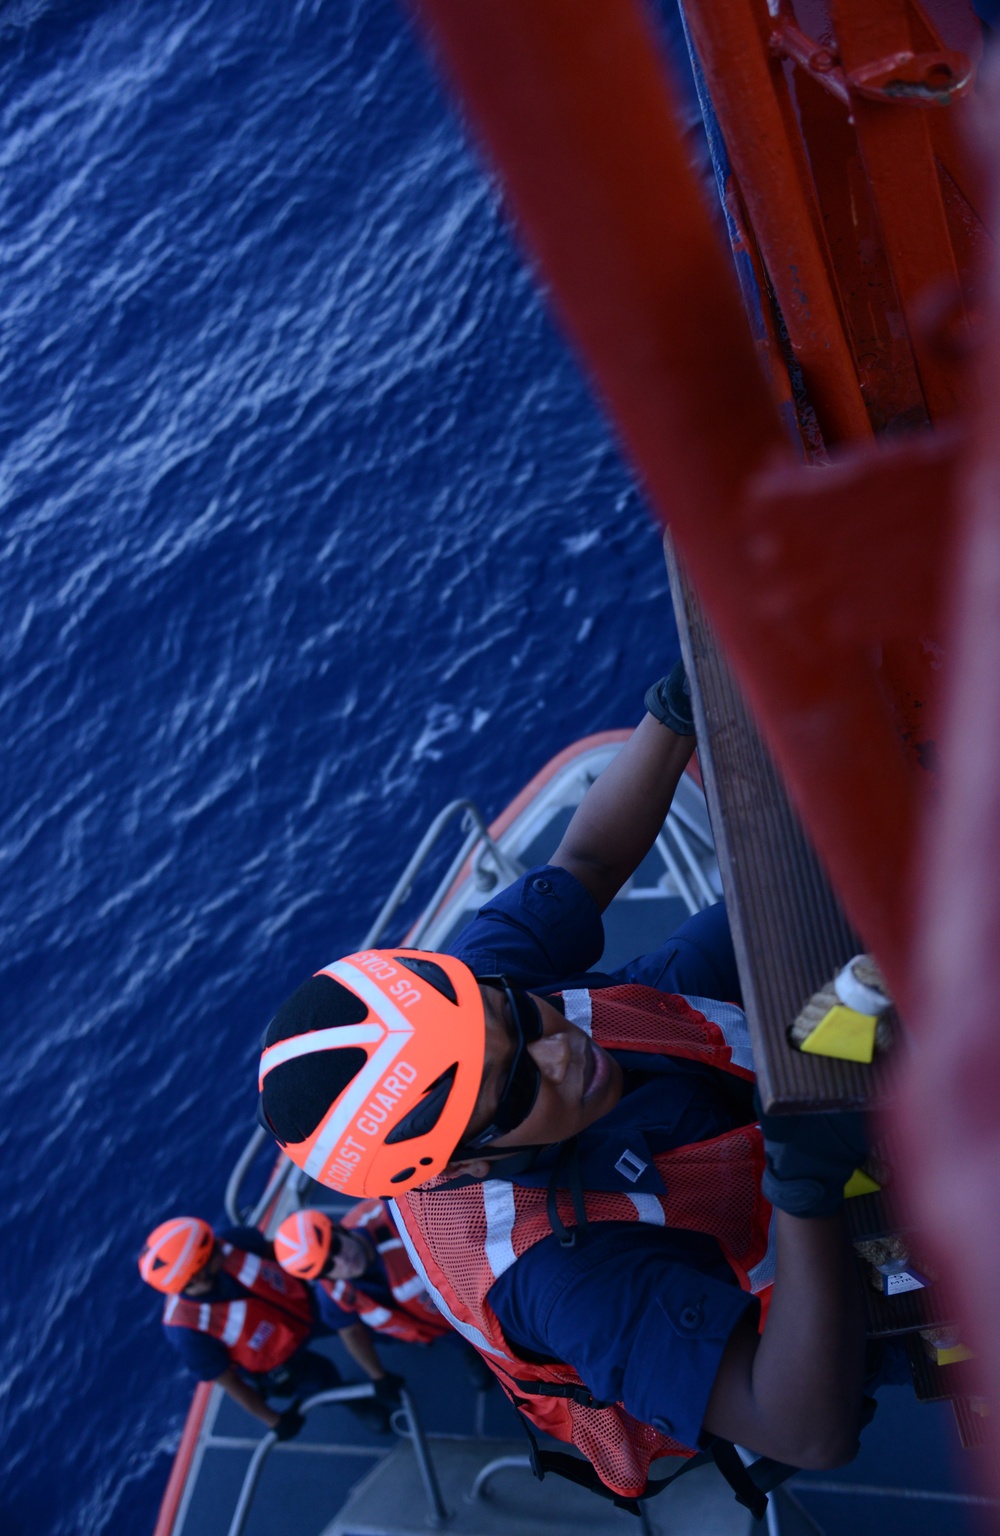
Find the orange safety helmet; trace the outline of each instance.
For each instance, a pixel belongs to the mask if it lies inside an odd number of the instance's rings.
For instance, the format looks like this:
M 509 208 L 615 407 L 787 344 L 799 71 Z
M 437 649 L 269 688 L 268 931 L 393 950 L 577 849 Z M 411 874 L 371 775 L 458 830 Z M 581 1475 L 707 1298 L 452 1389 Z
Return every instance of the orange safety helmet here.
M 444 1169 L 464 1135 L 480 1089 L 485 1053 L 485 1012 L 477 980 L 469 968 L 452 956 L 415 951 L 368 950 L 347 956 L 316 973 L 285 1002 L 268 1027 L 260 1063 L 258 1116 L 300 1168 L 321 1184 L 354 1197 L 397 1195 L 426 1182 Z
M 160 1224 L 148 1236 L 139 1257 L 139 1268 L 142 1279 L 159 1291 L 166 1293 L 180 1292 L 206 1264 L 213 1251 L 215 1239 L 211 1226 L 203 1220 L 193 1217 L 179 1217 Z
M 314 1279 L 322 1273 L 330 1253 L 333 1223 L 324 1212 L 314 1209 L 304 1209 L 290 1215 L 279 1226 L 274 1238 L 274 1250 L 277 1261 L 286 1271 L 303 1280 Z

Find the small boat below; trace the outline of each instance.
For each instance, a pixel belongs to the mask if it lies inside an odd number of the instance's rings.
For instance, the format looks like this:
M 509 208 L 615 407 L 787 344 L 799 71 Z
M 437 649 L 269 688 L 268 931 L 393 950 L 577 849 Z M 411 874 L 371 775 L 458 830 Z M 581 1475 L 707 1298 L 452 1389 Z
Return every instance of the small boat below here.
M 452 1334 L 427 1347 L 378 1339 L 385 1366 L 405 1377 L 409 1407 L 393 1415 L 393 1434 L 381 1435 L 330 1400 L 316 1402 L 296 1439 L 279 1444 L 216 1386 L 200 1383 L 195 1392 L 153 1536 L 418 1536 L 434 1527 L 462 1536 L 595 1535 L 636 1530 L 635 1517 L 556 1476 L 535 1480 L 517 1413 L 496 1385 L 486 1392 L 470 1375 L 460 1339 Z M 632 733 L 621 729 L 584 737 L 550 760 L 491 824 L 470 800 L 454 800 L 433 820 L 359 949 L 389 943 L 444 950 L 484 903 L 527 870 L 548 862 L 586 791 Z M 946 1403 L 918 1405 L 908 1387 L 890 1390 L 855 1462 L 833 1476 L 803 1474 L 773 1496 L 766 1526 L 769 1536 L 914 1531 L 913 1513 L 947 1516 L 948 1529 L 962 1536 L 972 1496 L 959 1492 L 950 1472 L 954 1433 Z M 656 844 L 604 914 L 606 944 L 599 968 L 609 972 L 662 943 L 688 916 L 720 900 L 722 887 L 705 799 L 695 765 L 683 776 Z M 353 1203 L 314 1183 L 282 1154 L 273 1163 L 270 1138 L 260 1129 L 248 1141 L 227 1186 L 224 1206 L 232 1224 L 252 1223 L 270 1237 L 284 1218 L 307 1205 L 341 1217 Z M 641 1510 L 646 1533 L 684 1531 L 689 1536 L 748 1536 L 759 1530 L 712 1465 L 699 1468 Z M 347 1380 L 359 1381 L 358 1372 L 334 1338 L 311 1345 L 334 1357 Z M 433 870 L 438 881 L 414 922 L 405 917 Z M 459 845 L 441 873 L 443 839 L 458 833 Z M 264 1172 L 266 1184 L 255 1201 L 246 1192 Z M 908 1453 L 914 1444 L 922 1449 L 918 1463 Z

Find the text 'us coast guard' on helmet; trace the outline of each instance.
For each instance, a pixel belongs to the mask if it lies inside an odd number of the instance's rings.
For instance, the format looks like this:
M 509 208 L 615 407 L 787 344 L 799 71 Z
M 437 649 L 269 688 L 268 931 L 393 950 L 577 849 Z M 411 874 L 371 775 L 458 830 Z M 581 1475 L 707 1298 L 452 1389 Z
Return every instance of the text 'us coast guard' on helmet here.
M 485 1052 L 485 1013 L 477 981 L 468 967 L 454 957 L 417 951 L 370 950 L 350 955 L 316 973 L 283 1004 L 267 1029 L 260 1065 L 258 1115 L 292 1160 L 317 1182 L 350 1196 L 394 1196 L 425 1182 L 444 1169 L 469 1123 L 480 1089 Z
M 139 1257 L 139 1268 L 142 1279 L 159 1291 L 169 1294 L 180 1292 L 205 1265 L 213 1253 L 214 1235 L 209 1223 L 195 1217 L 178 1217 L 160 1224 L 148 1236 Z

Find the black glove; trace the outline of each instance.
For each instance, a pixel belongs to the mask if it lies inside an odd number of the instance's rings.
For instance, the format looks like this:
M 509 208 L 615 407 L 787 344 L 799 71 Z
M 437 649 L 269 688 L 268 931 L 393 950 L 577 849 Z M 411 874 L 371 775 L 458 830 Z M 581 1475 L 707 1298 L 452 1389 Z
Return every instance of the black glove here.
M 273 1430 L 278 1441 L 288 1441 L 295 1437 L 306 1423 L 305 1415 L 300 1411 L 299 1404 L 300 1400 L 296 1400 L 284 1410 Z
M 405 1379 L 400 1375 L 388 1372 L 384 1376 L 373 1382 L 376 1402 L 390 1411 L 401 1406 L 401 1390 L 405 1385 Z
M 762 1181 L 763 1193 L 773 1206 L 795 1216 L 820 1217 L 836 1213 L 842 1207 L 844 1187 L 852 1174 L 866 1160 L 867 1148 L 862 1114 L 845 1112 L 833 1114 L 801 1114 L 761 1116 L 767 1166 Z
M 695 735 L 690 688 L 683 662 L 678 660 L 667 676 L 661 679 L 647 690 L 644 700 L 647 711 L 676 734 L 682 736 Z

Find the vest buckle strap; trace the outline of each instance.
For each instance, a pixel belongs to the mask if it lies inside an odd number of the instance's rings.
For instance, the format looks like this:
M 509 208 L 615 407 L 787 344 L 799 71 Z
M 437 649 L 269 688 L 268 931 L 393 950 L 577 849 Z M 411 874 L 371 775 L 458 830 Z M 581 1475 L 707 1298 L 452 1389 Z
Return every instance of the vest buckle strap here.
M 528 1395 L 560 1398 L 574 1402 L 578 1406 L 598 1410 L 614 1406 L 613 1400 L 602 1400 L 597 1398 L 582 1384 L 563 1383 L 559 1384 L 523 1381 L 510 1377 L 518 1389 Z

